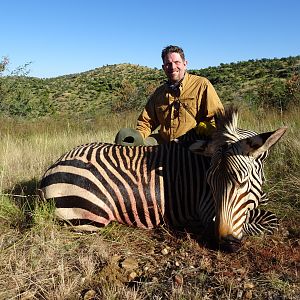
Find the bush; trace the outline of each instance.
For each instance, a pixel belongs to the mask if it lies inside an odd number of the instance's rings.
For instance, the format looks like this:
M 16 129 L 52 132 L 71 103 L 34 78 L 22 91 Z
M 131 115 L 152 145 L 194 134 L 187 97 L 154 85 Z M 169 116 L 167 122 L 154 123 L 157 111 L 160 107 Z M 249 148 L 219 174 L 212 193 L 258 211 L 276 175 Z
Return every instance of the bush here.
M 275 109 L 279 111 L 283 111 L 287 110 L 291 106 L 298 106 L 300 103 L 300 76 L 296 74 L 291 76 L 288 80 L 284 81 L 285 80 L 275 79 L 271 80 L 269 79 L 265 80 L 257 86 L 257 90 L 255 91 L 252 90 L 245 93 L 245 97 L 247 102 L 252 106 L 256 108 L 269 109 Z

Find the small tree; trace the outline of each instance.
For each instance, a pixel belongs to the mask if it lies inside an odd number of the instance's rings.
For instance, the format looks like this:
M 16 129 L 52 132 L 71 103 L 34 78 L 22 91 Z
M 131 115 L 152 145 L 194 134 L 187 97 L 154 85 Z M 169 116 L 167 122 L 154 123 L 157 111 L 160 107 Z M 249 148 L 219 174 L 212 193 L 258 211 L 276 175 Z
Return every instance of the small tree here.
M 28 75 L 31 72 L 28 68 L 31 62 L 22 65 L 11 71 L 10 72 L 8 68 L 9 64 L 9 57 L 2 57 L 0 64 L 0 107 L 1 113 L 6 113 L 10 115 L 23 115 L 27 113 L 29 109 L 29 103 L 28 92 L 24 87 L 20 87 L 20 78 Z M 5 76 L 4 75 L 5 73 L 9 73 Z
M 294 74 L 286 83 L 287 91 L 290 98 L 289 106 L 293 105 L 295 106 L 299 106 L 300 104 L 300 77 L 299 72 L 298 74 Z
M 2 59 L 0 63 L 0 76 L 2 76 L 4 71 L 5 71 L 8 64 L 9 64 L 9 60 L 8 57 L 2 57 Z
M 6 91 L 4 82 L 1 78 L 6 70 L 9 63 L 9 59 L 6 57 L 2 57 L 2 60 L 0 62 L 0 104 L 6 95 Z
M 113 103 L 111 109 L 112 112 L 133 111 L 131 110 L 139 111 L 143 108 L 150 94 L 154 91 L 155 85 L 150 83 L 145 83 L 137 85 L 130 82 L 130 81 L 126 79 L 122 81 L 119 95 L 118 96 L 118 100 Z

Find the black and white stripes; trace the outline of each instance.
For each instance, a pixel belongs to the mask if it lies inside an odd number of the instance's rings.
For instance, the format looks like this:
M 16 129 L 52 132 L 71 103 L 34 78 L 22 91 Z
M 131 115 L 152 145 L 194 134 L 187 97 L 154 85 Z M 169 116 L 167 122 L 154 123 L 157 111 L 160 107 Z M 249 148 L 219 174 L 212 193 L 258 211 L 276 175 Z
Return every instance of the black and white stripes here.
M 190 227 L 192 223 L 205 227 L 215 222 L 216 234 L 221 242 L 226 242 L 228 237 L 240 240 L 243 234 L 259 233 L 263 231 L 271 232 L 276 226 L 276 217 L 268 212 L 261 211 L 256 207 L 267 198 L 262 190 L 263 176 L 263 162 L 269 149 L 283 135 L 285 127 L 274 132 L 259 135 L 254 132 L 237 128 L 237 111 L 230 109 L 217 119 L 217 130 L 211 140 L 195 140 L 179 139 L 168 144 L 148 147 L 144 146 L 131 147 L 102 143 L 91 143 L 76 147 L 57 160 L 46 172 L 41 182 L 41 189 L 45 199 L 55 199 L 57 217 L 87 229 L 104 226 L 113 221 L 143 228 L 152 228 L 164 222 L 177 227 Z
M 166 145 L 150 147 L 141 146 L 135 147 L 130 147 L 100 143 L 80 146 L 67 153 L 48 169 L 42 180 L 41 185 L 45 198 L 55 200 L 58 216 L 75 224 L 91 224 L 97 226 L 104 226 L 113 221 L 143 228 L 152 228 L 166 221 L 174 226 L 184 226 L 195 219 L 200 220 L 204 224 L 214 217 L 214 206 L 209 188 L 206 182 L 206 171 L 209 166 L 210 158 L 195 155 L 185 147 L 174 142 Z

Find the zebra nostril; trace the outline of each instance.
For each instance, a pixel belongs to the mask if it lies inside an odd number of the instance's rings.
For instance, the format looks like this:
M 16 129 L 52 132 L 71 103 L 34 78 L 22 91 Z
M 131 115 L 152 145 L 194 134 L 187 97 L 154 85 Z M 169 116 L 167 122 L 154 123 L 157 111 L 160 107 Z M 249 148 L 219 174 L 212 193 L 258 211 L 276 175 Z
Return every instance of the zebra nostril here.
M 241 246 L 241 240 L 238 240 L 240 239 L 234 237 L 234 236 L 230 234 L 230 235 L 225 236 L 221 238 L 220 244 L 220 248 L 225 251 L 228 252 L 236 252 Z

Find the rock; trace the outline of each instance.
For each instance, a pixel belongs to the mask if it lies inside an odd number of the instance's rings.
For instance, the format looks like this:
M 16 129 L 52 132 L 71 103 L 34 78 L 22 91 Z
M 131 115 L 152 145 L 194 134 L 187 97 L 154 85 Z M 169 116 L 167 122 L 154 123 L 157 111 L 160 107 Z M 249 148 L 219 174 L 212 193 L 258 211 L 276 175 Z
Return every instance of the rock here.
M 183 279 L 182 275 L 178 274 L 177 273 L 174 277 L 174 282 L 177 287 L 182 286 L 183 284 Z
M 95 295 L 96 297 L 96 292 L 93 290 L 88 290 L 84 295 L 83 299 L 86 300 L 90 300 L 94 299 Z
M 235 272 L 239 274 L 244 275 L 246 273 L 246 269 L 242 267 L 243 268 L 236 269 Z
M 252 290 L 247 290 L 244 295 L 244 299 L 252 299 Z
M 134 280 L 137 276 L 137 273 L 133 271 L 129 273 L 128 276 L 128 280 L 130 281 Z
M 167 248 L 165 248 L 161 250 L 161 252 L 163 255 L 167 255 L 169 252 Z
M 244 289 L 253 289 L 255 287 L 254 283 L 250 282 L 245 282 L 244 285 Z
M 155 248 L 153 247 L 151 247 L 149 251 L 149 255 L 150 253 L 151 255 L 155 253 Z
M 122 262 L 121 263 L 121 267 L 127 270 L 128 271 L 134 270 L 138 268 L 138 262 L 133 258 L 129 257 L 127 258 Z

